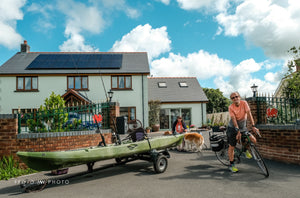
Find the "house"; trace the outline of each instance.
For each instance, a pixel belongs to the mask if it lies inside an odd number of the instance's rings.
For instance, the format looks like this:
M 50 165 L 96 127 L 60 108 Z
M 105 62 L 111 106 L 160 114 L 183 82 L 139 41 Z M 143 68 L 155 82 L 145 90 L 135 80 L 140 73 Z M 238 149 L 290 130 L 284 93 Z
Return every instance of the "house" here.
M 0 88 L 1 92 L 0 99 L 0 114 L 8 114 L 15 113 L 19 108 L 23 112 L 30 112 L 44 103 L 45 98 L 49 97 L 52 91 L 63 96 L 67 103 L 98 103 L 107 99 L 106 94 L 109 90 L 113 91 L 113 96 L 112 101 L 119 103 L 121 116 L 126 116 L 130 119 L 137 119 L 141 120 L 144 126 L 148 125 L 148 82 L 147 77 L 150 73 L 147 55 L 146 52 L 81 52 L 30 52 L 30 47 L 25 40 L 21 46 L 21 50 L 17 53 L 0 67 Z
M 148 77 L 149 96 L 149 100 L 158 100 L 161 102 L 160 117 L 160 130 L 169 130 L 172 128 L 172 124 L 176 119 L 177 116 L 182 116 L 184 121 L 188 125 L 192 124 L 199 127 L 206 123 L 206 105 L 208 102 L 208 100 L 196 77 Z
M 281 80 L 277 88 L 274 93 L 273 97 L 279 97 L 277 98 L 284 97 L 283 89 L 287 84 L 286 79 L 290 78 L 292 76 L 290 75 L 288 76 L 287 76 L 281 79 Z M 294 72 L 299 72 L 300 70 L 300 59 L 296 59 L 298 60 L 295 60 L 296 66 L 296 71 Z

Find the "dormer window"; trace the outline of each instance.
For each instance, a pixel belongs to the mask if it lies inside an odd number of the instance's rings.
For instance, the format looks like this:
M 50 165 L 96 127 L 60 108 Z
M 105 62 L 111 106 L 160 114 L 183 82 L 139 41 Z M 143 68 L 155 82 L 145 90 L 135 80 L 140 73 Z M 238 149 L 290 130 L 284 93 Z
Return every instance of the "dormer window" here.
M 158 87 L 161 88 L 167 88 L 167 86 L 166 82 L 158 82 Z
M 188 87 L 187 83 L 185 82 L 179 82 L 179 86 L 182 87 Z

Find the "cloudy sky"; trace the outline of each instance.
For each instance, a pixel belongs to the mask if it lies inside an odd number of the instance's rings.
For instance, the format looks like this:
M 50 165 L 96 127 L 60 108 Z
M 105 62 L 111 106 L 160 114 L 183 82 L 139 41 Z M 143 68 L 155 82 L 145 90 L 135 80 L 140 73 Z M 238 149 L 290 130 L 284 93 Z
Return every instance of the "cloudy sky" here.
M 172 77 L 177 76 L 186 77 L 193 76 L 197 77 L 201 86 L 209 88 L 219 88 L 226 96 L 233 91 L 239 91 L 242 96 L 252 96 L 251 85 L 256 84 L 259 92 L 273 94 L 280 80 L 287 71 L 286 63 L 292 58 L 286 51 L 294 46 L 300 46 L 300 0 L 294 0 L 62 0 L 0 0 L 0 66 L 20 50 L 20 44 L 26 39 L 31 47 L 31 51 L 38 52 L 79 51 L 101 51 L 105 52 L 130 51 L 147 51 L 151 73 L 154 77 Z

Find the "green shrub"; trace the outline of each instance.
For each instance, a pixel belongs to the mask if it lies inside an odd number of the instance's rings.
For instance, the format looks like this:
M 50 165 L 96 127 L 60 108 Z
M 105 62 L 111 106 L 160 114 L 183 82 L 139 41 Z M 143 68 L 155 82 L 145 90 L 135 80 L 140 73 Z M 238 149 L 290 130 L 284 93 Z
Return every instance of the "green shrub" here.
M 22 169 L 19 167 L 19 163 L 15 161 L 12 155 L 7 157 L 5 156 L 4 155 L 0 162 L 0 180 L 7 180 L 11 178 L 16 177 L 23 175 L 29 174 L 35 172 L 37 172 L 31 169 Z

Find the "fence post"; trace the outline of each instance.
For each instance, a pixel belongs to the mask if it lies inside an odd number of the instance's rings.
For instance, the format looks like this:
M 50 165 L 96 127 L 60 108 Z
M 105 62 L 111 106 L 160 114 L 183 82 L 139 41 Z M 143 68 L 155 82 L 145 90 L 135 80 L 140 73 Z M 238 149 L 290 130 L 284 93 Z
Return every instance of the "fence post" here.
M 18 134 L 22 133 L 21 132 L 21 114 L 18 112 L 17 116 L 18 115 L 17 119 L 18 117 Z

